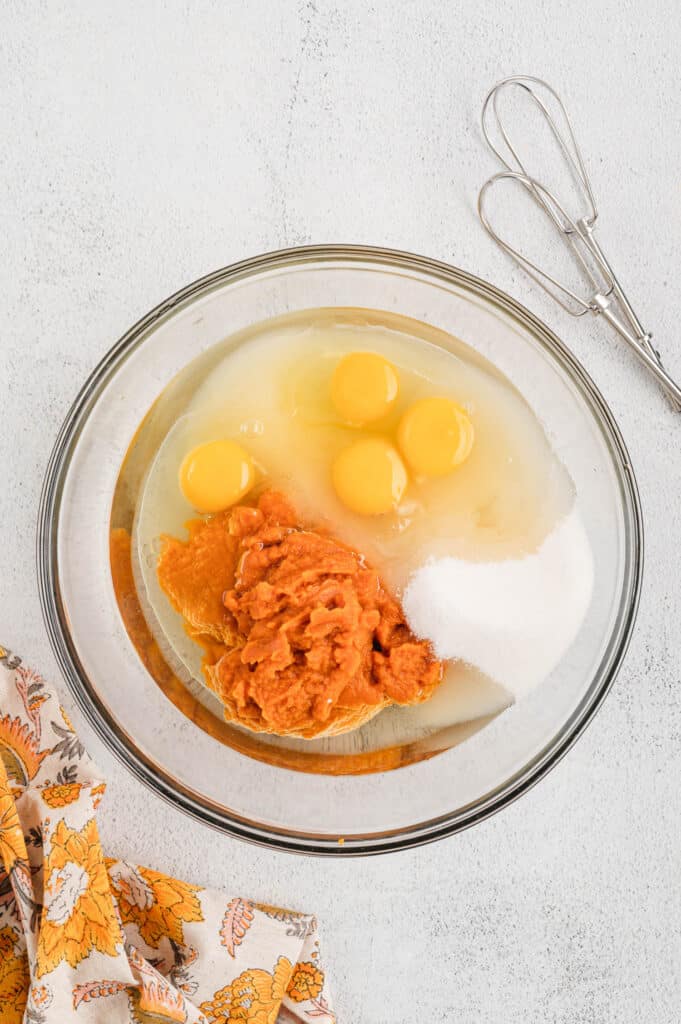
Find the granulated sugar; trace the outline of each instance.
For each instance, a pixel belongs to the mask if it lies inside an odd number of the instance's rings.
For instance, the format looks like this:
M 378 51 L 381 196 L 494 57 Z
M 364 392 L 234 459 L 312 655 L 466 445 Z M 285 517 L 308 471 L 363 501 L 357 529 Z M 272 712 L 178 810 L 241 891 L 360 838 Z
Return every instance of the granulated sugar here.
M 553 530 L 536 553 L 520 559 L 478 563 L 447 557 L 430 561 L 412 574 L 403 598 L 403 606 L 411 627 L 417 635 L 430 639 L 439 658 L 463 660 L 479 669 L 505 688 L 518 700 L 541 682 L 558 663 L 574 639 L 585 616 L 591 599 L 594 573 L 591 548 L 579 513 L 574 508 Z

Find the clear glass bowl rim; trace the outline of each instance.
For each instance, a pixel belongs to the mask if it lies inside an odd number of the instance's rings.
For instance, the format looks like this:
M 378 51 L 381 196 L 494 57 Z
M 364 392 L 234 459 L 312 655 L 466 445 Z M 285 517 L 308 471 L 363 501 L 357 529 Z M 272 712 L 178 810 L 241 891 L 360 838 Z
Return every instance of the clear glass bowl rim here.
M 566 754 L 595 715 L 614 682 L 630 642 L 639 603 L 644 559 L 643 524 L 638 488 L 627 449 L 610 408 L 585 369 L 559 338 L 523 305 L 489 283 L 447 263 L 403 251 L 362 245 L 333 244 L 304 246 L 270 252 L 221 268 L 191 283 L 159 304 L 129 329 L 104 356 L 83 385 L 66 416 L 56 440 L 45 473 L 38 513 L 36 544 L 37 572 L 41 609 L 53 652 L 74 698 L 93 729 L 133 775 L 174 806 L 224 833 L 267 847 L 308 854 L 346 856 L 375 854 L 413 847 L 460 832 L 509 805 L 546 775 Z M 535 758 L 493 791 L 467 806 L 433 820 L 383 833 L 369 834 L 341 847 L 334 838 L 277 829 L 231 815 L 208 801 L 197 802 L 194 794 L 160 770 L 153 760 L 131 745 L 98 699 L 96 689 L 82 667 L 60 596 L 57 548 L 58 524 L 63 486 L 82 427 L 105 385 L 112 379 L 119 364 L 142 342 L 150 326 L 220 286 L 271 270 L 335 261 L 380 264 L 392 269 L 413 270 L 465 289 L 514 318 L 546 350 L 587 401 L 611 453 L 619 484 L 625 521 L 625 561 L 621 603 L 604 658 L 589 687 L 587 698 Z

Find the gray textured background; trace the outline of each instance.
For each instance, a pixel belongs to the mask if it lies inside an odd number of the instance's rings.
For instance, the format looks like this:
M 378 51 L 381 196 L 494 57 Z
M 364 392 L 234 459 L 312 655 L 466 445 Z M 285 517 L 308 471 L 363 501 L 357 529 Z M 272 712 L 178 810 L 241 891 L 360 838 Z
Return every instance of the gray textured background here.
M 463 3 L 347 0 L 91 3 L 65 3 L 5 3 L 0 34 L 0 213 L 2 429 L 0 435 L 0 630 L 3 639 L 55 679 L 70 710 L 42 628 L 34 574 L 34 521 L 41 476 L 55 433 L 80 382 L 121 332 L 159 300 L 211 269 L 259 252 L 305 242 L 352 241 L 400 247 L 447 260 L 488 278 L 544 315 L 586 364 L 619 419 L 638 475 L 647 525 L 647 562 L 641 610 L 632 648 L 611 696 L 583 739 L 552 775 L 512 808 L 464 835 L 425 849 L 369 861 L 321 862 L 252 849 L 193 824 L 134 783 L 74 716 L 110 781 L 100 821 L 108 850 L 208 884 L 318 912 L 342 1024 L 598 1022 L 677 1022 L 681 997 L 680 937 L 681 707 L 679 684 L 681 545 L 681 424 L 630 356 L 591 323 L 571 322 L 551 306 L 492 248 L 473 216 L 477 187 L 493 167 L 480 142 L 476 117 L 486 88 L 501 75 L 523 71 L 547 76 L 568 99 L 604 206 L 602 237 L 673 369 L 681 377 L 679 266 L 681 133 L 678 76 L 681 25 L 677 2 Z

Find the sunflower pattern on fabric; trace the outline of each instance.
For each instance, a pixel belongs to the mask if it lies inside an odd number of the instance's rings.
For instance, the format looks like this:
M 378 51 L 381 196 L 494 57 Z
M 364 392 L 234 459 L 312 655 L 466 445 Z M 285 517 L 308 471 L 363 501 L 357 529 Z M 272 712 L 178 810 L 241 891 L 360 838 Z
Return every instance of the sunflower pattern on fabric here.
M 103 857 L 95 814 L 106 787 L 53 693 L 41 677 L 0 646 L 0 1024 L 60 1024 L 72 1021 L 84 1024 L 309 1024 L 336 1024 L 321 959 L 315 921 L 312 916 L 205 889 L 143 866 Z
M 149 946 L 157 949 L 162 939 L 166 938 L 180 946 L 183 942 L 183 925 L 187 922 L 202 922 L 203 918 L 199 899 L 200 887 L 179 881 L 147 868 L 137 867 L 121 861 L 109 863 L 109 873 L 116 897 L 122 922 L 126 924 L 136 924 L 142 940 Z
M 36 975 L 40 977 L 52 971 L 64 959 L 74 968 L 94 950 L 115 957 L 123 945 L 123 936 L 110 889 L 109 881 L 98 837 L 96 823 L 93 817 L 80 830 L 70 829 L 63 819 L 59 822 L 50 837 L 48 854 L 45 860 L 44 899 L 37 950 Z

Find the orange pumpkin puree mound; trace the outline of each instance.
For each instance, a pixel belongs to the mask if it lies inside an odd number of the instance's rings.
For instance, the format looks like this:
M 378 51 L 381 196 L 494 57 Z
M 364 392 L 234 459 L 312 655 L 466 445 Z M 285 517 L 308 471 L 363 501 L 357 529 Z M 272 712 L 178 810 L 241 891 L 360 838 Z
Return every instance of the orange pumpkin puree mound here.
M 203 669 L 207 683 L 225 705 L 225 717 L 252 730 L 307 738 L 353 730 L 389 704 L 409 705 L 429 699 L 442 677 L 442 667 L 428 643 L 412 635 L 399 604 L 385 589 L 377 572 L 366 565 L 361 555 L 326 534 L 301 526 L 289 501 L 279 492 L 265 491 L 255 506 L 239 506 L 205 521 L 192 521 L 187 542 L 165 536 L 158 568 L 159 582 L 175 608 L 184 616 L 189 634 L 206 648 Z

